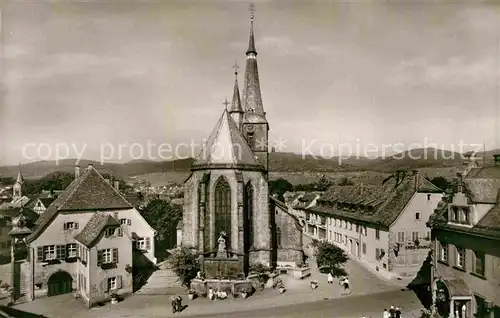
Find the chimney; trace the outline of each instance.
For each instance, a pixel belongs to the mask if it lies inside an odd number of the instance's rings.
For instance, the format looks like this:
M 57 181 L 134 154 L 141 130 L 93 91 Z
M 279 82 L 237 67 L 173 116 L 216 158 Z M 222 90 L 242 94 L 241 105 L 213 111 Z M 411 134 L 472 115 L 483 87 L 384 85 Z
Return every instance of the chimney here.
M 119 191 L 119 182 L 120 181 L 116 180 L 114 182 L 114 187 L 116 191 Z
M 78 179 L 80 176 L 80 169 L 79 165 L 76 165 L 75 168 L 75 179 Z
M 458 180 L 458 184 L 457 191 L 458 193 L 462 193 L 463 191 L 463 174 L 461 173 L 457 173 Z
M 364 185 L 362 181 L 360 184 L 360 195 L 363 195 Z
M 496 165 L 500 165 L 500 154 L 495 154 L 493 155 L 494 159 L 494 164 Z

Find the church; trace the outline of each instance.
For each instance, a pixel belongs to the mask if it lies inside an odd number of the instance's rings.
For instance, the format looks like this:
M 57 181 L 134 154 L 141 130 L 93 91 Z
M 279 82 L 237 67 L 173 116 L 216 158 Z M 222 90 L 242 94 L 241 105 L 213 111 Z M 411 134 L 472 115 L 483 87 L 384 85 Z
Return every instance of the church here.
M 246 52 L 246 66 L 244 77 L 243 93 L 240 99 L 238 80 L 238 66 L 235 65 L 235 81 L 231 106 L 227 110 L 228 102 L 201 152 L 192 164 L 191 173 L 184 185 L 184 208 L 182 228 L 182 245 L 200 253 L 202 260 L 202 270 L 207 277 L 216 278 L 239 278 L 248 276 L 250 266 L 257 263 L 272 267 L 295 267 L 303 262 L 302 237 L 302 230 L 298 219 L 289 213 L 286 205 L 270 195 L 268 185 L 269 157 L 269 125 L 263 105 L 260 87 L 254 33 L 254 18 L 252 13 L 250 21 L 250 32 L 248 48 Z M 217 259 L 226 259 L 223 266 Z

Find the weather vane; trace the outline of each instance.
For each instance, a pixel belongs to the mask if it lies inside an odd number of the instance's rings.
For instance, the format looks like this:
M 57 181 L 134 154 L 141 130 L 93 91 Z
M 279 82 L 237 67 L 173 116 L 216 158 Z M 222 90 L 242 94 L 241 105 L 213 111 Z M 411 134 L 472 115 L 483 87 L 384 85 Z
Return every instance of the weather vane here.
M 255 11 L 255 7 L 253 3 L 250 3 L 249 8 L 250 15 L 250 19 L 253 20 L 254 18 Z

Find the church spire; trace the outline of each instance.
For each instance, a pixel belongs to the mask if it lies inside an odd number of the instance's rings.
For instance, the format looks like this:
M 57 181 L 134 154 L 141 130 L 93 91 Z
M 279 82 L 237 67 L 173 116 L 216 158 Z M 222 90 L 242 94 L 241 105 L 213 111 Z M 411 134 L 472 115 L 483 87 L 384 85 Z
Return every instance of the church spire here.
M 252 54 L 257 55 L 257 53 L 255 47 L 254 32 L 253 27 L 255 8 L 252 2 L 250 5 L 250 30 L 249 45 L 246 53 L 247 55 Z
M 22 175 L 21 169 L 21 165 L 19 162 L 19 171 L 17 176 L 16 181 L 13 187 L 13 201 L 14 201 L 22 197 L 22 186 L 24 182 L 24 179 Z
M 238 81 L 238 71 L 239 67 L 237 63 L 236 61 L 233 67 L 235 71 L 234 74 L 235 74 L 235 78 L 233 94 L 232 102 L 231 107 L 229 113 L 239 128 L 241 128 L 241 124 L 243 117 L 244 112 L 241 105 L 241 104 Z
M 256 60 L 257 53 L 255 49 L 254 36 L 254 16 L 255 10 L 252 3 L 250 6 L 250 23 L 251 21 L 250 30 L 249 46 L 246 53 L 247 59 L 245 72 L 243 96 L 243 103 L 245 114 L 245 121 L 258 122 L 262 123 L 267 122 L 265 118 L 265 113 L 263 108 L 260 87 L 257 63 L 257 58 Z
M 258 159 L 259 163 L 264 166 L 265 171 L 269 170 L 268 136 L 269 126 L 263 106 L 260 87 L 255 45 L 254 34 L 254 16 L 255 10 L 252 3 L 250 6 L 250 31 L 249 46 L 246 55 L 246 65 L 244 81 L 243 96 L 242 100 L 244 112 L 241 130 L 253 152 Z
M 20 162 L 19 164 L 19 171 L 17 177 L 16 182 L 22 185 L 24 183 L 24 179 L 22 175 L 21 166 Z

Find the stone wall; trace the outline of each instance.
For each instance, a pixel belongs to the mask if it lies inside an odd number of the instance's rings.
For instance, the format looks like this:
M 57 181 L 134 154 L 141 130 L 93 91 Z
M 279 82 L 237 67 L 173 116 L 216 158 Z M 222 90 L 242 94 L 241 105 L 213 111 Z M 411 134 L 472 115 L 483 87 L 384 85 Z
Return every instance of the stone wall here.
M 277 240 L 277 261 L 278 265 L 294 265 L 302 262 L 304 257 L 302 238 L 303 240 L 302 229 L 297 218 L 281 208 L 275 204 L 271 204 L 275 219 Z

